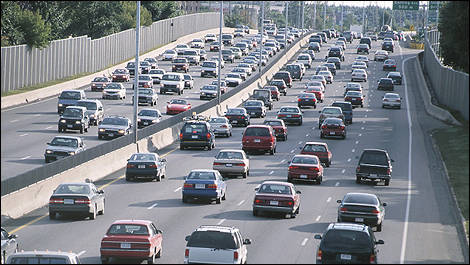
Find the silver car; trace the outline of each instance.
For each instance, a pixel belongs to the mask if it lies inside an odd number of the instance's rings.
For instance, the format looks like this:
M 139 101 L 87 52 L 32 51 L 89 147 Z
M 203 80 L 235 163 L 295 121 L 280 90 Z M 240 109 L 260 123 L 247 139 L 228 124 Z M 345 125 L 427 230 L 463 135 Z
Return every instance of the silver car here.
M 344 123 L 344 116 L 340 107 L 325 107 L 320 111 L 319 112 L 320 114 L 319 119 L 319 123 L 318 128 L 320 129 L 323 122 L 326 118 L 331 118 L 329 117 L 335 118 L 339 118 L 343 120 Z
M 388 107 L 393 108 L 395 107 L 399 109 L 401 108 L 401 101 L 402 99 L 399 94 L 395 93 L 386 93 L 383 98 L 382 103 L 382 108 Z
M 232 126 L 229 121 L 226 117 L 212 117 L 209 122 L 212 130 L 216 136 L 219 135 L 223 135 L 227 137 L 233 136 L 232 135 Z
M 249 158 L 243 150 L 229 149 L 222 149 L 215 158 L 213 165 L 213 169 L 219 171 L 221 175 L 242 175 L 243 179 L 250 175 L 249 174 L 250 165 L 249 164 Z
M 5 264 L 5 263 L 7 259 L 10 255 L 15 253 L 18 252 L 18 242 L 16 241 L 17 235 L 13 234 L 9 234 L 2 226 L 1 231 L 1 264 Z

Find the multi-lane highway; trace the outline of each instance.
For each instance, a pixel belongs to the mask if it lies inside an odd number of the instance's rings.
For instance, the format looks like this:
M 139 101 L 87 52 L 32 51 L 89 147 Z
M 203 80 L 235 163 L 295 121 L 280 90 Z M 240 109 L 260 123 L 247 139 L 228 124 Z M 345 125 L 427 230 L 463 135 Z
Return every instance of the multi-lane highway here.
M 328 224 L 337 220 L 337 201 L 348 192 L 374 193 L 387 203 L 383 230 L 375 234 L 376 238 L 385 240 L 385 244 L 379 246 L 378 263 L 464 263 L 464 257 L 458 234 L 449 196 L 441 187 L 442 183 L 430 177 L 434 171 L 428 145 L 423 138 L 424 131 L 420 125 L 422 112 L 420 101 L 413 91 L 417 82 L 403 67 L 403 61 L 416 55 L 416 51 L 398 47 L 391 56 L 397 61 L 397 70 L 405 74 L 404 84 L 394 88 L 404 99 L 402 109 L 381 109 L 382 97 L 385 92 L 376 90 L 376 80 L 387 75 L 382 69 L 382 62 L 370 61 L 368 70 L 369 82 L 362 83 L 366 97 L 364 107 L 353 109 L 353 123 L 347 127 L 347 139 L 321 139 L 318 127 L 318 110 L 334 101 L 343 99 L 344 85 L 350 81 L 351 65 L 356 55 L 357 40 L 346 49 L 346 57 L 332 84 L 327 85 L 325 101 L 315 109 L 304 109 L 303 126 L 289 126 L 289 139 L 285 142 L 278 142 L 276 155 L 250 155 L 250 176 L 245 179 L 227 179 L 227 200 L 219 204 L 191 203 L 183 204 L 181 198 L 182 179 L 190 170 L 198 168 L 212 168 L 212 161 L 220 149 L 231 148 L 241 149 L 241 139 L 244 128 L 234 128 L 232 138 L 217 138 L 216 148 L 210 151 L 194 150 L 179 150 L 177 142 L 161 151 L 168 161 L 167 178 L 160 182 L 127 182 L 123 179 L 124 169 L 94 184 L 104 188 L 106 196 L 106 213 L 95 220 L 81 219 L 68 219 L 48 220 L 46 206 L 6 225 L 6 229 L 19 235 L 20 248 L 27 250 L 59 250 L 78 252 L 83 263 L 100 263 L 100 240 L 112 222 L 119 219 L 145 219 L 154 221 L 164 234 L 163 254 L 158 263 L 183 263 L 186 235 L 190 234 L 201 224 L 218 224 L 238 227 L 243 236 L 252 240 L 252 244 L 248 246 L 248 263 L 314 263 L 319 241 L 314 239 L 313 235 L 324 231 Z M 274 216 L 253 217 L 252 206 L 255 187 L 265 180 L 275 180 L 286 181 L 287 163 L 306 141 L 325 141 L 333 153 L 332 165 L 325 169 L 322 185 L 296 184 L 297 188 L 302 191 L 300 213 L 296 218 L 284 219 Z M 11 126 L 17 126 L 16 133 L 28 133 L 41 135 L 46 140 L 55 135 L 56 124 L 55 100 L 14 110 L 1 123 L 9 122 Z M 357 158 L 365 148 L 385 148 L 393 159 L 393 175 L 389 186 L 354 183 Z M 317 55 L 312 69 L 308 69 L 303 81 L 295 81 L 287 96 L 283 96 L 268 113 L 267 118 L 273 118 L 281 106 L 289 105 L 296 106 L 297 95 L 301 92 L 316 66 L 320 64 L 332 42 L 328 42 Z M 31 155 L 30 162 L 42 160 L 43 140 L 32 137 L 24 138 L 11 135 L 8 150 L 15 151 L 16 161 L 23 155 Z M 105 103 L 108 114 L 129 111 L 129 98 L 125 102 Z M 26 126 L 36 126 L 21 132 L 22 123 L 13 123 L 12 118 L 24 116 Z M 89 144 L 96 140 L 96 129 L 84 136 Z M 196 89 L 183 96 L 196 102 Z M 372 43 L 371 60 L 381 41 Z M 33 154 L 20 153 L 19 147 L 37 151 Z M 36 149 L 27 147 L 28 143 L 22 143 L 29 138 Z M 196 80 L 195 88 L 210 80 Z M 261 124 L 264 119 L 252 119 L 252 124 Z M 163 108 L 166 99 L 163 95 L 158 106 Z M 89 93 L 90 97 L 98 97 L 97 93 Z M 32 220 L 31 224 L 18 228 Z M 18 147 L 12 147 L 13 143 L 18 143 Z M 2 153 L 5 144 L 2 140 Z M 48 130 L 43 127 L 54 126 Z

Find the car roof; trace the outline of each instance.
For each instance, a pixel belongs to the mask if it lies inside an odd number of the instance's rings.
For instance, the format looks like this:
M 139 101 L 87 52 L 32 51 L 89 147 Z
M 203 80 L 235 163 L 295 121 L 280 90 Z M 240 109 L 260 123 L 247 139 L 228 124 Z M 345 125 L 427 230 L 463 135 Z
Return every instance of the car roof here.
M 74 136 L 70 136 L 62 135 L 64 136 L 60 135 L 55 136 L 54 138 L 58 137 L 63 138 L 74 139 L 81 140 L 81 137 Z
M 366 231 L 367 233 L 367 225 L 358 223 L 350 223 L 343 222 L 339 223 L 332 223 L 328 226 L 328 230 L 332 229 L 339 230 L 352 230 L 362 232 L 362 231 Z
M 244 151 L 240 149 L 223 149 L 218 152 L 238 152 L 243 153 Z
M 306 142 L 305 145 L 320 145 L 327 146 L 327 143 L 319 142 Z
M 340 107 L 330 106 L 326 106 L 322 108 L 324 109 L 322 110 L 329 109 L 337 109 L 341 110 L 341 108 Z
M 195 230 L 198 231 L 212 231 L 216 230 L 220 232 L 232 233 L 233 232 L 237 230 L 238 230 L 238 228 L 226 226 L 214 225 L 201 225 Z
M 189 172 L 191 173 L 192 172 L 211 172 L 216 174 L 217 172 L 218 174 L 218 170 L 208 169 L 193 169 Z
M 348 193 L 344 196 L 356 196 L 354 195 L 363 196 L 367 196 L 371 197 L 378 198 L 378 196 L 374 194 L 368 193 L 352 192 Z
M 399 72 L 389 72 L 388 75 L 392 75 L 401 76 L 401 73 Z
M 299 157 L 316 157 L 318 160 L 318 156 L 314 155 L 302 154 L 297 154 L 292 158 Z
M 39 256 L 58 257 L 63 256 L 74 257 L 78 257 L 78 255 L 72 252 L 52 251 L 47 251 L 49 250 L 43 251 L 38 251 L 35 250 L 31 251 L 24 251 L 13 253 L 9 256 L 13 257 L 30 256 Z
M 146 220 L 137 220 L 131 219 L 133 220 L 124 219 L 122 220 L 117 220 L 112 223 L 112 225 L 117 224 L 127 224 L 144 225 L 148 225 L 152 223 L 152 221 Z

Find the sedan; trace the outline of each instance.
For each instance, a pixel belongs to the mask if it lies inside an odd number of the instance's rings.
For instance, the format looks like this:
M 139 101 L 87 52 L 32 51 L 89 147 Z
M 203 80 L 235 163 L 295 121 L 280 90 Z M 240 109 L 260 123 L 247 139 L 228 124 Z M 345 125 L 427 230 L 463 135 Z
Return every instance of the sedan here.
M 396 63 L 394 59 L 388 59 L 384 61 L 383 67 L 383 71 L 396 71 Z
M 363 223 L 371 227 L 375 227 L 379 233 L 382 229 L 382 224 L 384 219 L 385 213 L 385 209 L 386 203 L 382 203 L 380 199 L 374 194 L 364 193 L 347 193 L 343 198 L 343 200 L 337 200 L 337 203 L 339 203 L 337 222 L 350 222 Z
M 125 172 L 126 181 L 134 180 L 140 178 L 149 178 L 152 180 L 162 181 L 160 180 L 165 177 L 166 173 L 166 165 L 167 163 L 165 158 L 161 158 L 158 154 L 154 153 L 135 153 L 127 160 L 126 173 Z
M 278 89 L 280 93 L 284 94 L 285 97 L 287 94 L 287 86 L 283 79 L 274 79 L 269 82 L 269 85 L 276 86 Z
M 194 81 L 193 77 L 189 74 L 184 74 L 184 81 L 185 79 L 184 89 L 192 89 L 194 86 Z
M 393 81 L 391 78 L 380 78 L 382 79 L 378 80 L 378 85 L 377 89 L 380 90 L 389 90 L 393 91 L 394 90 L 394 86 Z
M 341 69 L 341 62 L 340 58 L 336 57 L 328 57 L 326 62 L 329 63 L 334 63 L 337 70 Z
M 178 114 L 180 113 L 188 110 L 191 109 L 191 105 L 187 100 L 183 99 L 173 99 L 166 103 L 168 103 L 168 104 L 166 108 L 166 114 L 169 115 L 174 114 Z
M 383 50 L 379 50 L 375 52 L 374 57 L 374 61 L 383 61 L 389 58 L 388 52 Z
M 314 155 L 299 154 L 294 156 L 291 162 L 289 162 L 288 171 L 287 182 L 292 182 L 295 180 L 307 181 L 311 181 L 317 184 L 321 184 L 323 176 L 324 171 L 322 166 L 318 157 Z
M 110 83 L 103 89 L 102 94 L 102 98 L 105 99 L 114 99 L 112 98 L 121 99 L 125 99 L 126 95 L 126 90 L 122 83 Z
M 335 118 L 339 118 L 343 120 L 344 120 L 344 116 L 340 107 L 325 107 L 321 110 L 323 111 L 319 111 L 320 114 L 319 119 L 319 125 L 318 127 L 320 130 L 323 123 L 323 121 L 327 118 L 333 117 Z
M 322 142 L 306 142 L 304 146 L 301 150 L 300 154 L 314 155 L 318 157 L 319 158 L 321 163 L 325 164 L 326 167 L 329 167 L 331 165 L 332 155 L 331 151 L 329 149 L 327 144 Z
M 229 121 L 231 124 L 236 125 L 246 126 L 250 125 L 250 117 L 247 112 L 246 109 L 242 108 L 230 108 L 226 110 L 225 116 Z
M 232 126 L 229 121 L 226 117 L 212 117 L 209 121 L 212 130 L 216 136 L 219 135 L 223 135 L 227 137 L 233 136 L 232 135 Z
M 362 92 L 362 88 L 361 84 L 352 82 L 349 82 L 344 86 L 345 90 L 343 96 L 345 96 L 348 91 L 358 91 Z
M 355 61 L 364 62 L 368 68 L 368 64 L 369 60 L 367 56 L 363 55 L 360 55 L 356 57 L 355 60 Z
M 137 119 L 138 127 L 139 129 L 160 122 L 162 116 L 159 110 L 148 108 L 150 109 L 141 109 L 137 115 Z
M 354 109 L 355 106 L 359 106 L 363 107 L 363 102 L 365 97 L 366 96 L 361 93 L 363 92 L 355 91 L 348 91 L 345 96 L 344 101 L 349 102 L 350 101 Z
M 105 201 L 104 191 L 98 189 L 88 178 L 86 183 L 65 183 L 61 184 L 54 190 L 49 202 L 49 219 L 56 219 L 56 214 L 72 214 L 72 213 L 85 215 L 92 220 L 96 219 L 97 214 L 104 215 Z
M 298 99 L 298 107 L 301 108 L 307 106 L 312 106 L 315 108 L 316 108 L 317 100 L 316 95 L 313 93 L 304 92 L 304 93 L 299 94 Z M 317 88 L 321 91 L 321 90 L 318 86 Z
M 7 259 L 10 255 L 19 251 L 18 242 L 16 241 L 17 235 L 15 234 L 9 234 L 2 226 L 1 228 L 1 264 L 5 264 Z
M 321 127 L 320 138 L 323 138 L 329 136 L 341 136 L 343 140 L 344 139 L 346 138 L 346 127 L 342 119 L 336 118 L 326 118 L 323 122 Z
M 387 74 L 387 78 L 391 78 L 393 82 L 394 85 L 401 85 L 402 83 L 402 76 L 400 72 L 390 72 Z
M 215 200 L 217 204 L 221 204 L 221 200 L 226 200 L 226 184 L 223 178 L 220 173 L 216 170 L 204 169 L 196 169 L 191 171 L 185 179 L 182 191 L 182 199 L 183 203 L 187 203 L 190 198 L 195 199 L 204 199 Z
M 250 162 L 248 157 L 243 150 L 227 149 L 223 149 L 216 155 L 213 164 L 213 169 L 218 171 L 222 176 L 231 175 L 240 175 L 244 178 L 249 177 Z
M 280 119 L 287 123 L 297 123 L 298 126 L 302 125 L 303 119 L 303 114 L 299 107 L 288 106 L 284 106 L 282 107 L 281 107 L 277 114 L 277 119 Z
M 99 124 L 98 129 L 98 139 L 107 138 L 114 138 L 129 134 L 131 132 L 132 124 L 129 118 L 128 118 L 121 116 L 111 116 L 104 118 L 102 122 Z
M 116 69 L 112 74 L 112 82 L 117 82 L 119 81 L 124 82 L 128 82 L 130 79 L 130 74 L 128 70 L 124 68 L 120 68 L 122 69 Z
M 217 85 L 204 85 L 200 90 L 200 98 L 201 100 L 206 99 L 212 99 L 217 97 L 218 93 L 218 89 Z
M 295 188 L 295 186 L 291 183 L 284 182 L 278 181 L 264 181 L 261 185 L 255 188 L 256 193 L 254 199 L 252 209 L 253 207 L 253 215 L 258 216 L 262 212 L 276 212 L 284 214 L 286 218 L 289 216 L 293 218 L 299 213 L 300 207 L 300 196 L 301 192 Z
M 399 94 L 393 93 L 386 93 L 383 98 L 382 103 L 382 108 L 388 107 L 392 108 L 396 108 L 395 107 L 399 109 L 401 108 L 401 101 L 402 99 Z
M 276 99 L 276 101 L 279 101 L 280 99 L 280 93 L 277 86 L 265 86 L 264 89 L 268 89 L 270 90 L 272 99 Z
M 151 77 L 153 81 L 153 84 L 160 84 L 160 82 L 164 74 L 166 73 L 164 69 L 151 69 L 149 72 L 149 74 Z
M 351 82 L 355 81 L 356 80 L 360 80 L 366 82 L 367 82 L 367 74 L 365 70 L 363 69 L 356 69 L 352 72 L 351 77 Z
M 228 88 L 226 82 L 223 80 L 221 80 L 220 83 L 220 90 L 221 94 L 223 94 L 227 92 Z M 211 84 L 211 85 L 215 85 L 218 86 L 218 80 L 213 80 Z
M 287 139 L 288 130 L 283 120 L 279 119 L 268 119 L 263 122 L 263 125 L 268 125 L 272 127 L 276 137 L 276 139 L 283 139 L 283 141 L 286 141 Z
M 171 61 L 177 57 L 177 52 L 174 50 L 166 50 L 163 54 L 162 56 L 164 61 Z
M 111 83 L 111 79 L 110 79 L 107 77 L 95 77 L 91 83 L 91 91 L 93 92 L 98 90 L 102 90 L 101 91 L 110 83 Z
M 329 71 L 320 71 L 319 70 L 318 75 L 320 75 L 324 76 L 328 84 L 329 83 L 331 84 L 333 81 L 333 77 L 332 73 L 328 70 Z
M 319 86 L 310 86 L 303 92 L 310 94 L 314 94 L 316 100 L 315 101 L 314 108 L 316 108 L 316 105 L 317 101 L 323 103 L 324 99 L 324 94 L 321 87 Z
M 226 73 L 225 80 L 226 82 L 228 87 L 235 87 L 239 85 L 243 82 L 241 75 L 238 73 L 228 73 L 227 75 Z

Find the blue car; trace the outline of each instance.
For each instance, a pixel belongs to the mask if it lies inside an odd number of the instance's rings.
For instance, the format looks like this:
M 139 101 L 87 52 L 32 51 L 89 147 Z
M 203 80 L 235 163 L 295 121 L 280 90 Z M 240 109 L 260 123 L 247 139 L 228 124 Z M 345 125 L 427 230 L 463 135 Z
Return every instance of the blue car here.
M 182 199 L 183 203 L 187 203 L 189 199 L 204 199 L 215 200 L 217 204 L 221 204 L 221 200 L 225 200 L 226 196 L 226 184 L 223 178 L 220 173 L 216 170 L 206 169 L 197 169 L 191 171 L 185 179 L 182 191 Z

